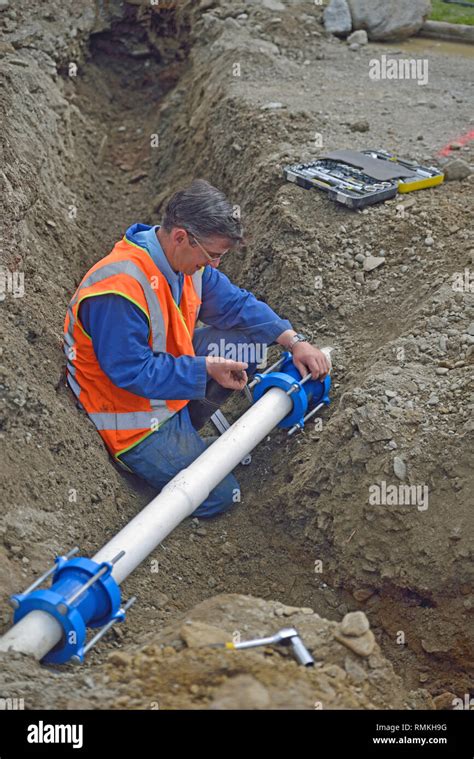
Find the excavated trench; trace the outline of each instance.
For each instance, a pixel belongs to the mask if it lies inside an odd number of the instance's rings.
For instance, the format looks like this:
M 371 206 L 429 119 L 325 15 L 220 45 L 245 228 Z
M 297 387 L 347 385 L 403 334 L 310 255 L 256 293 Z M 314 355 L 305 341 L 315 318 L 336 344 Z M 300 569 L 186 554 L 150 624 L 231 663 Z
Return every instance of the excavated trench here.
M 195 604 L 218 593 L 240 593 L 313 609 L 322 617 L 339 621 L 348 610 L 364 609 L 384 653 L 408 688 L 426 687 L 433 695 L 467 693 L 473 648 L 467 627 L 474 598 L 467 542 L 472 524 L 467 508 L 467 433 L 462 416 L 450 424 L 459 434 L 452 436 L 425 401 L 440 379 L 415 341 L 425 339 L 429 362 L 439 358 L 424 325 L 431 319 L 438 330 L 465 325 L 468 304 L 449 290 L 450 277 L 465 266 L 469 184 L 444 186 L 416 197 L 416 213 L 396 211 L 394 204 L 355 215 L 282 182 L 280 166 L 308 151 L 308 135 L 327 128 L 327 115 L 304 104 L 324 88 L 311 76 L 297 99 L 302 67 L 291 22 L 275 41 L 288 57 L 231 24 L 230 3 L 215 22 L 199 18 L 193 3 L 156 12 L 128 2 L 109 24 L 89 36 L 76 77 L 70 77 L 66 54 L 54 84 L 38 73 L 38 88 L 46 93 L 52 116 L 27 143 L 26 155 L 39 174 L 17 204 L 21 235 L 7 251 L 7 265 L 12 265 L 16 244 L 28 251 L 22 262 L 34 290 L 28 307 L 12 302 L 6 361 L 17 368 L 17 382 L 7 378 L 7 432 L 13 440 L 7 457 L 8 481 L 3 537 L 6 570 L 2 582 L 2 601 L 43 569 L 52 555 L 76 543 L 89 556 L 155 495 L 151 489 L 114 468 L 88 421 L 79 413 L 61 378 L 60 336 L 64 307 L 88 266 L 107 252 L 130 224 L 157 222 L 168 194 L 197 175 L 207 178 L 241 206 L 249 239 L 240 257 L 222 268 L 236 283 L 251 290 L 319 342 L 336 346 L 333 405 L 323 424 L 290 441 L 278 430 L 255 450 L 251 467 L 237 469 L 244 500 L 229 514 L 209 522 L 186 520 L 150 558 L 160 565 L 157 574 L 146 561 L 124 584 L 125 596 L 139 596 L 126 624 L 90 655 L 89 666 L 102 661 L 106 651 L 147 641 L 153 630 L 169 625 Z M 393 450 L 409 462 L 410 482 L 430 482 L 430 510 L 369 507 L 367 488 L 381 477 L 393 482 Z M 385 247 L 388 261 L 375 289 L 367 282 L 356 288 L 343 248 L 360 246 L 374 253 Z M 441 356 L 452 363 L 460 395 L 466 387 L 469 358 L 461 340 L 458 355 Z M 336 43 L 314 35 L 328 72 Z M 437 243 L 426 260 L 419 228 L 430 230 Z M 334 109 L 346 95 L 342 78 L 334 77 Z M 261 110 L 260 103 L 289 98 L 289 109 Z M 225 409 L 232 419 L 246 408 L 240 396 Z M 348 141 L 341 123 L 331 133 L 331 142 Z M 241 57 L 253 76 L 232 76 Z M 57 154 L 47 139 L 53 127 L 63 148 Z M 396 138 L 397 149 L 413 150 L 405 137 Z M 383 142 L 384 131 L 376 128 L 370 144 Z M 40 387 L 33 407 L 29 390 L 36 382 Z M 403 347 L 405 360 L 398 366 L 393 354 Z M 316 275 L 322 274 L 325 287 L 315 290 Z M 257 18 L 265 32 L 271 25 L 265 16 Z M 43 136 L 46 153 L 34 151 Z M 448 336 L 453 350 L 459 348 L 454 335 Z

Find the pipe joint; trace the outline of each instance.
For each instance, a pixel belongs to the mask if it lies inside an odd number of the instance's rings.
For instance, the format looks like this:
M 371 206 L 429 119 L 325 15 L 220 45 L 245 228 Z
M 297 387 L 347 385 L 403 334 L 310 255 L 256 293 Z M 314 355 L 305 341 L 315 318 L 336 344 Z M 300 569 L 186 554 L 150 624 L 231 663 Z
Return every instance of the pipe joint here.
M 30 590 L 10 596 L 11 605 L 15 608 L 14 624 L 32 611 L 41 610 L 53 616 L 60 624 L 63 632 L 61 641 L 42 659 L 43 663 L 64 663 L 72 658 L 83 660 L 87 628 L 102 627 L 112 620 L 121 621 L 125 616 L 121 606 L 120 588 L 112 576 L 112 572 L 114 561 L 98 563 L 88 558 L 83 557 L 68 559 L 62 555 L 55 558 L 56 566 L 51 587 L 47 589 Z
M 286 351 L 283 355 L 283 361 L 278 371 L 266 373 L 256 374 L 254 379 L 253 398 L 254 402 L 258 401 L 270 388 L 276 387 L 285 391 L 293 401 L 293 407 L 289 414 L 279 422 L 278 427 L 286 429 L 295 426 L 303 428 L 309 405 L 315 406 L 321 403 L 328 405 L 330 401 L 329 394 L 331 383 L 330 375 L 327 375 L 323 381 L 315 380 L 304 381 L 300 373 L 294 364 L 291 353 Z

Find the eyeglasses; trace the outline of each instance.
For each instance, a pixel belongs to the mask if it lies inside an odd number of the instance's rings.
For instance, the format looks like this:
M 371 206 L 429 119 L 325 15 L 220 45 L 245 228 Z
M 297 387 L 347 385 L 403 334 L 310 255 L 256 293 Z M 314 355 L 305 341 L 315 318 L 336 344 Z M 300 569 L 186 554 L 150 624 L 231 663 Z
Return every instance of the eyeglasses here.
M 195 243 L 197 243 L 208 260 L 208 261 L 212 263 L 221 259 L 225 254 L 229 252 L 228 250 L 222 252 L 218 254 L 210 254 L 202 245 L 196 237 L 188 233 L 189 239 L 193 239 Z

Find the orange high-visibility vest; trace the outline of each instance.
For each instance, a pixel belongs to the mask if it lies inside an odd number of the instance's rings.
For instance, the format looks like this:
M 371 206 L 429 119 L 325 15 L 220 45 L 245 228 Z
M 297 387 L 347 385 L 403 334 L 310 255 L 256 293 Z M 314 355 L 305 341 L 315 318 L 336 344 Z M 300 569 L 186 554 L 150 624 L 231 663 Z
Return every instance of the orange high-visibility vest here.
M 82 406 L 94 423 L 111 454 L 117 458 L 146 437 L 187 404 L 189 400 L 165 400 L 144 398 L 116 386 L 102 370 L 95 354 L 91 338 L 84 330 L 78 317 L 79 307 L 83 299 L 111 293 L 120 295 L 131 301 L 145 313 L 149 323 L 149 344 L 153 352 L 167 352 L 176 357 L 183 355 L 195 356 L 192 338 L 201 303 L 202 269 L 191 276 L 185 274 L 180 306 L 176 306 L 169 284 L 146 249 L 138 246 L 125 237 L 114 246 L 111 253 L 92 266 L 83 279 L 70 302 L 64 323 L 64 348 L 67 358 L 67 375 L 68 383 Z

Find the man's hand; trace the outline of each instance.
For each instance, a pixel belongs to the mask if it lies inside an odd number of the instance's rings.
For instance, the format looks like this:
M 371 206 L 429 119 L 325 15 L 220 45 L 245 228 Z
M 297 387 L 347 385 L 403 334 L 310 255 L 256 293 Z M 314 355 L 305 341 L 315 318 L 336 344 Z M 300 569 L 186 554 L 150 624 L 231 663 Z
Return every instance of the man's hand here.
M 248 379 L 246 371 L 248 364 L 243 362 L 236 361 L 214 356 L 210 357 L 206 357 L 206 368 L 207 372 L 217 383 L 226 388 L 237 390 L 242 390 L 247 383 Z
M 327 375 L 331 367 L 330 362 L 322 351 L 308 342 L 296 342 L 292 350 L 294 364 L 304 378 L 310 372 L 313 379 L 319 379 L 323 380 Z

